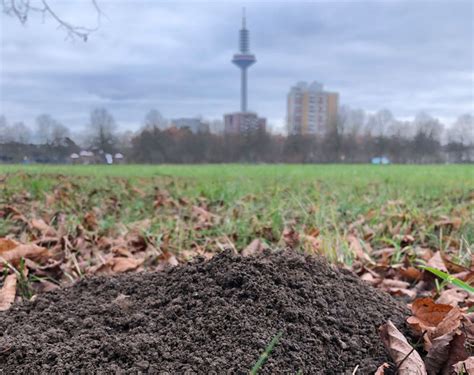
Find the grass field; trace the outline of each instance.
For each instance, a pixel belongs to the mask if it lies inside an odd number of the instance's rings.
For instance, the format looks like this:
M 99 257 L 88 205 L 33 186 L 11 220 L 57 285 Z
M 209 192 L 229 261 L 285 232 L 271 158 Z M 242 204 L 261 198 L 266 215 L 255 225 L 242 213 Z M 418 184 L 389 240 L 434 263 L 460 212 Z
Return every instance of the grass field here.
M 59 213 L 64 215 L 65 230 L 74 231 L 92 215 L 96 223 L 94 230 L 98 237 L 115 238 L 131 228 L 139 228 L 156 247 L 165 246 L 173 253 L 185 255 L 194 248 L 205 255 L 229 246 L 239 251 L 257 238 L 271 246 L 293 245 L 303 250 L 324 253 L 330 260 L 351 264 L 355 256 L 351 248 L 351 235 L 358 237 L 364 251 L 371 253 L 374 249 L 395 248 L 399 256 L 418 248 L 442 249 L 456 253 L 460 262 L 465 262 L 474 241 L 473 205 L 474 191 L 474 167 L 466 165 L 388 166 L 344 165 L 256 165 L 142 166 L 129 165 L 125 166 L 0 166 L 0 206 L 13 206 L 28 220 L 40 218 L 54 227 Z M 0 215 L 0 236 L 35 236 L 8 215 Z

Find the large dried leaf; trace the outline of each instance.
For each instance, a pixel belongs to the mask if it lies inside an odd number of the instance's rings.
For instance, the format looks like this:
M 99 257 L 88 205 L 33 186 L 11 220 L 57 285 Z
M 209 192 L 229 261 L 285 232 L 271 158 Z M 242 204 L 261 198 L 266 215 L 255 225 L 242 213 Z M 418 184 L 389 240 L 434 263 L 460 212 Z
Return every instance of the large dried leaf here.
M 453 307 L 448 313 L 445 317 L 436 327 L 432 332 L 428 332 L 430 339 L 435 338 L 454 332 L 459 328 L 461 324 L 462 314 L 461 310 L 457 307 Z
M 3 286 L 0 290 L 0 311 L 5 311 L 9 309 L 13 303 L 15 299 L 16 291 L 17 278 L 16 274 L 11 274 L 6 277 Z
M 6 238 L 0 238 L 0 255 L 4 252 L 13 249 L 19 245 L 19 243 L 13 240 Z
M 399 375 L 428 375 L 423 361 L 418 353 L 408 342 L 402 333 L 395 327 L 391 321 L 389 321 L 380 327 L 380 332 L 381 338 L 390 356 L 397 366 Z
M 442 291 L 436 301 L 437 304 L 446 304 L 455 307 L 466 300 L 469 296 L 468 292 L 455 288 L 451 288 L 453 289 L 446 289 Z
M 449 272 L 448 271 L 444 262 L 442 258 L 440 250 L 439 252 L 438 250 L 427 263 L 427 266 L 429 266 L 445 272 Z
M 427 330 L 434 329 L 446 316 L 453 308 L 452 306 L 443 304 L 437 304 L 430 298 L 421 298 L 414 301 L 411 308 L 413 315 L 407 319 L 408 324 L 415 330 L 415 332 L 421 333 Z
M 34 244 L 20 244 L 15 247 L 4 252 L 0 253 L 0 263 L 5 262 L 17 265 L 21 258 L 27 258 L 35 260 L 39 260 L 47 258 L 49 256 L 49 252 L 46 248 L 38 246 Z
M 44 236 L 52 237 L 56 236 L 56 231 L 50 226 L 42 219 L 32 219 L 30 224 L 32 228 L 37 229 Z
M 450 347 L 453 340 L 455 333 L 451 332 L 444 335 L 434 338 L 431 344 L 431 348 L 429 349 L 427 354 L 425 358 L 425 363 L 428 374 L 438 374 L 444 366 L 447 361 L 448 361 L 450 353 Z
M 442 375 L 453 375 L 453 366 L 457 363 L 461 361 L 467 360 L 469 356 L 468 352 L 466 349 L 466 334 L 462 333 L 454 336 L 454 337 L 450 344 L 450 350 L 448 358 L 441 372 Z

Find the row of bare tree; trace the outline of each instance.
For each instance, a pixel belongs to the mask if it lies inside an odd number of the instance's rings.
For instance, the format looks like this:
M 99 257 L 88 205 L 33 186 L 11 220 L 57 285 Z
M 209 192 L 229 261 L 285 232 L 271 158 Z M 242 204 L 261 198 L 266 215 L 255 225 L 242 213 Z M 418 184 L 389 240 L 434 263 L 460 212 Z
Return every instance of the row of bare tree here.
M 368 115 L 363 110 L 353 110 L 344 106 L 340 109 L 337 127 L 324 136 L 300 135 L 282 136 L 264 132 L 234 136 L 222 134 L 222 122 L 211 123 L 212 132 L 193 133 L 189 128 L 174 128 L 157 110 L 152 110 L 145 116 L 142 127 L 138 132 L 118 132 L 116 122 L 112 114 L 104 108 L 93 109 L 87 127 L 80 133 L 72 135 L 69 129 L 49 115 L 45 114 L 38 116 L 34 132 L 22 122 L 9 124 L 4 116 L 0 116 L 0 160 L 18 160 L 24 157 L 42 162 L 68 162 L 70 153 L 85 149 L 105 153 L 123 153 L 128 162 L 145 163 L 220 163 L 224 162 L 311 163 L 345 162 L 350 163 L 366 163 L 377 157 L 384 157 L 394 163 L 459 163 L 474 162 L 474 118 L 471 114 L 462 115 L 448 129 L 437 119 L 421 112 L 413 121 L 398 121 L 387 109 Z M 42 153 L 54 154 L 53 159 Z

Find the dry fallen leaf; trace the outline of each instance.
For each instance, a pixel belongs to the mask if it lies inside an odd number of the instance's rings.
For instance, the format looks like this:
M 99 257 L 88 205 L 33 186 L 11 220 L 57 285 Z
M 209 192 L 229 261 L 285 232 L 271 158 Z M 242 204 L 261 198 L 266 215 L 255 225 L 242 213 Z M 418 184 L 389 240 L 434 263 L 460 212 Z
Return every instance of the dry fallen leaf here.
M 438 374 L 445 364 L 449 358 L 450 354 L 450 346 L 455 334 L 453 331 L 444 335 L 434 338 L 431 344 L 431 348 L 429 349 L 427 354 L 425 358 L 425 363 L 428 374 Z
M 91 270 L 91 272 L 99 274 L 106 274 L 121 273 L 133 270 L 140 266 L 143 262 L 143 260 L 133 258 L 123 257 L 112 257 L 103 264 L 96 268 Z
M 3 287 L 0 290 L 0 311 L 5 311 L 9 309 L 13 303 L 15 299 L 16 291 L 17 278 L 16 274 L 11 274 L 6 276 Z
M 459 303 L 464 302 L 469 296 L 468 292 L 455 288 L 451 288 L 453 289 L 447 289 L 443 290 L 438 298 L 437 297 L 436 303 L 439 304 L 447 304 L 452 306 L 455 307 L 459 305 Z
M 97 218 L 95 213 L 91 211 L 85 214 L 83 220 L 84 227 L 88 230 L 94 230 L 98 227 L 98 223 Z
M 32 219 L 30 224 L 32 228 L 37 229 L 43 236 L 52 237 L 56 236 L 56 231 L 50 226 L 42 219 Z
M 413 315 L 407 319 L 408 324 L 414 329 L 414 331 L 421 334 L 422 332 L 430 329 L 434 329 L 445 317 L 448 313 L 453 307 L 449 305 L 441 304 L 437 304 L 430 298 L 421 298 L 414 301 L 411 308 Z
M 442 375 L 453 375 L 453 366 L 457 363 L 468 359 L 469 355 L 465 345 L 466 341 L 466 335 L 463 333 L 454 336 L 453 340 L 451 341 L 450 348 L 450 352 L 447 360 L 442 371 Z
M 280 242 L 286 246 L 292 249 L 297 247 L 300 241 L 299 234 L 292 226 L 284 228 Z
M 435 268 L 444 272 L 448 272 L 448 271 L 444 262 L 442 258 L 441 253 L 442 252 L 438 251 L 431 257 L 427 263 L 427 267 L 428 266 Z
M 455 371 L 456 374 L 461 375 L 470 375 L 474 373 L 474 356 L 470 356 L 469 358 L 463 361 L 456 363 L 453 367 Z
M 358 259 L 362 261 L 368 262 L 372 262 L 371 258 L 370 257 L 364 250 L 359 239 L 353 235 L 349 235 L 347 238 L 349 242 L 349 246 L 351 250 L 357 258 Z
M 0 254 L 6 251 L 8 251 L 18 246 L 19 244 L 19 243 L 10 239 L 6 238 L 0 238 Z
M 3 262 L 11 263 L 15 265 L 19 262 L 21 258 L 27 258 L 35 260 L 38 260 L 46 258 L 49 256 L 49 251 L 45 248 L 38 246 L 34 244 L 20 244 L 15 247 L 6 251 L 0 253 L 0 263 Z
M 399 375 L 428 375 L 424 364 L 419 354 L 407 341 L 403 334 L 395 327 L 391 321 L 389 321 L 380 327 L 380 336 L 390 356 L 397 366 Z
M 383 364 L 379 366 L 374 374 L 375 375 L 384 375 L 384 373 L 385 369 L 390 367 L 387 363 L 383 363 Z
M 247 247 L 242 250 L 241 255 L 245 257 L 258 254 L 262 252 L 266 249 L 268 249 L 268 247 L 264 242 L 259 239 L 254 239 Z
M 428 336 L 432 339 L 454 332 L 459 328 L 461 324 L 462 314 L 461 310 L 457 307 L 453 307 L 448 313 L 445 317 L 436 327 L 433 331 L 428 331 Z

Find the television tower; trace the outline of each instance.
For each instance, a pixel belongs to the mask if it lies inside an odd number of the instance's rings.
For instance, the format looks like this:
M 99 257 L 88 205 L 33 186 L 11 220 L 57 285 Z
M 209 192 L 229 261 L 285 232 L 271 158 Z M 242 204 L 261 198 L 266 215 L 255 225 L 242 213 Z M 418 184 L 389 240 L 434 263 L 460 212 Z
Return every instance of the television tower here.
M 240 68 L 241 72 L 241 112 L 247 112 L 247 69 L 257 61 L 254 55 L 250 53 L 249 48 L 249 32 L 246 27 L 246 19 L 245 8 L 243 8 L 242 27 L 239 33 L 239 52 L 234 55 L 232 61 L 236 66 Z

